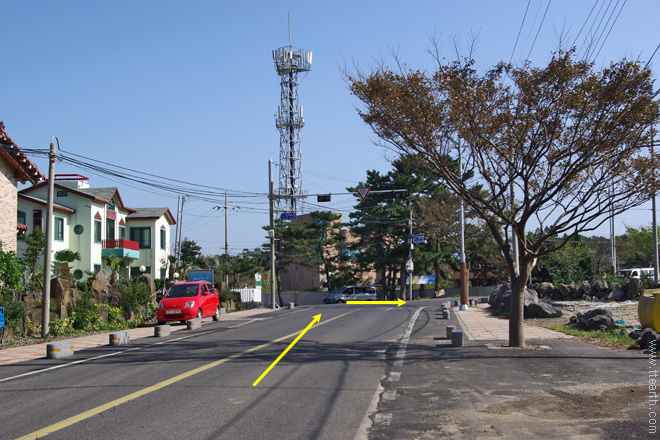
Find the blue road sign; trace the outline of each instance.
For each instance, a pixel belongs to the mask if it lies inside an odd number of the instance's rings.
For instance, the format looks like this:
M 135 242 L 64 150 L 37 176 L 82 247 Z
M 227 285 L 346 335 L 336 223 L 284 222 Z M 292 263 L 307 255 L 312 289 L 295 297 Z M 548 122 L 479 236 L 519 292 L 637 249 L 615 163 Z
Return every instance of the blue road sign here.
M 417 236 L 413 236 L 413 243 L 416 244 L 423 243 L 425 242 L 425 238 L 424 235 L 415 235 Z
M 280 219 L 283 220 L 296 220 L 297 216 L 296 217 L 296 213 L 290 212 L 285 212 L 280 215 Z

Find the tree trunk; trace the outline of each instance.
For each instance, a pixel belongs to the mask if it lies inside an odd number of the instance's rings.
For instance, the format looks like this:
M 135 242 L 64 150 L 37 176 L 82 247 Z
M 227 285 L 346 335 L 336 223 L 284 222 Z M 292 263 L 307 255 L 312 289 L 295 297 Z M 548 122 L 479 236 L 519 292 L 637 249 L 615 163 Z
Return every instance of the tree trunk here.
M 511 311 L 509 319 L 509 346 L 523 348 L 525 347 L 524 332 L 524 293 L 528 277 L 533 267 L 533 263 L 526 257 L 521 255 L 519 259 L 519 268 L 520 274 L 514 281 L 512 285 L 511 304 Z

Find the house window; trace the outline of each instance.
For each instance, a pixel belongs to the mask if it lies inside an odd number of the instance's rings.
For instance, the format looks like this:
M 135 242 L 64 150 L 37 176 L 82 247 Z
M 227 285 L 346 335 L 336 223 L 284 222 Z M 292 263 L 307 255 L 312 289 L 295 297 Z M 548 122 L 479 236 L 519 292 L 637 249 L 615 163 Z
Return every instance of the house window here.
M 34 210 L 33 211 L 33 227 L 35 228 L 39 228 L 43 230 L 42 223 L 42 210 L 40 209 L 36 209 Z
M 131 227 L 130 230 L 130 240 L 135 241 L 139 243 L 139 249 L 151 249 L 151 227 Z
M 126 230 L 125 226 L 119 226 L 119 239 L 126 239 Z
M 166 232 L 165 228 L 161 228 L 160 231 L 160 248 L 161 250 L 165 250 L 166 248 Z
M 99 220 L 95 220 L 94 223 L 94 242 L 99 244 L 102 240 L 102 222 Z
M 27 225 L 26 214 L 25 212 L 19 210 L 18 212 L 17 210 L 17 222 L 21 224 Z
M 56 195 L 58 196 L 56 197 L 66 197 L 68 196 L 68 192 L 66 191 L 57 191 Z
M 99 264 L 94 264 L 94 272 L 97 273 L 101 270 L 101 265 Z
M 54 217 L 54 240 L 57 241 L 64 241 L 64 219 L 60 217 Z
M 106 221 L 106 239 L 110 240 L 114 240 L 115 236 L 115 220 L 107 218 Z

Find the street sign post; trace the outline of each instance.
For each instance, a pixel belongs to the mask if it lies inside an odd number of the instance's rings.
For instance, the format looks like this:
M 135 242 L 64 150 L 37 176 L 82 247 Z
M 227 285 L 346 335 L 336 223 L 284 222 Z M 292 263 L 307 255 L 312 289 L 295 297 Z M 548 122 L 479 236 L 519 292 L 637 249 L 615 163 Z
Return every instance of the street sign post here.
M 417 235 L 413 237 L 413 243 L 416 244 L 425 243 L 425 239 L 424 235 Z

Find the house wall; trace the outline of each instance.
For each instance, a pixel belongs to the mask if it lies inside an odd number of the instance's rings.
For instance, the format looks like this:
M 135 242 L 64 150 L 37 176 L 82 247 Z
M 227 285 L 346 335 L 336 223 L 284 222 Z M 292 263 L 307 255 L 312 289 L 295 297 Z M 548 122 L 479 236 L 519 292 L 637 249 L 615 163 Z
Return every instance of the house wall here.
M 148 267 L 153 278 L 158 279 L 162 278 L 161 270 L 167 266 L 163 264 L 169 254 L 170 244 L 170 225 L 165 216 L 155 219 L 128 219 L 127 224 L 127 233 L 130 238 L 130 228 L 147 227 L 151 227 L 151 249 L 140 249 L 140 258 L 131 263 L 131 268 L 136 268 L 142 266 Z M 165 227 L 165 249 L 161 249 L 160 242 L 160 233 L 161 227 Z
M 17 218 L 16 214 L 17 208 L 17 185 L 18 181 L 14 172 L 5 161 L 0 159 L 0 241 L 2 241 L 2 251 L 17 251 Z

